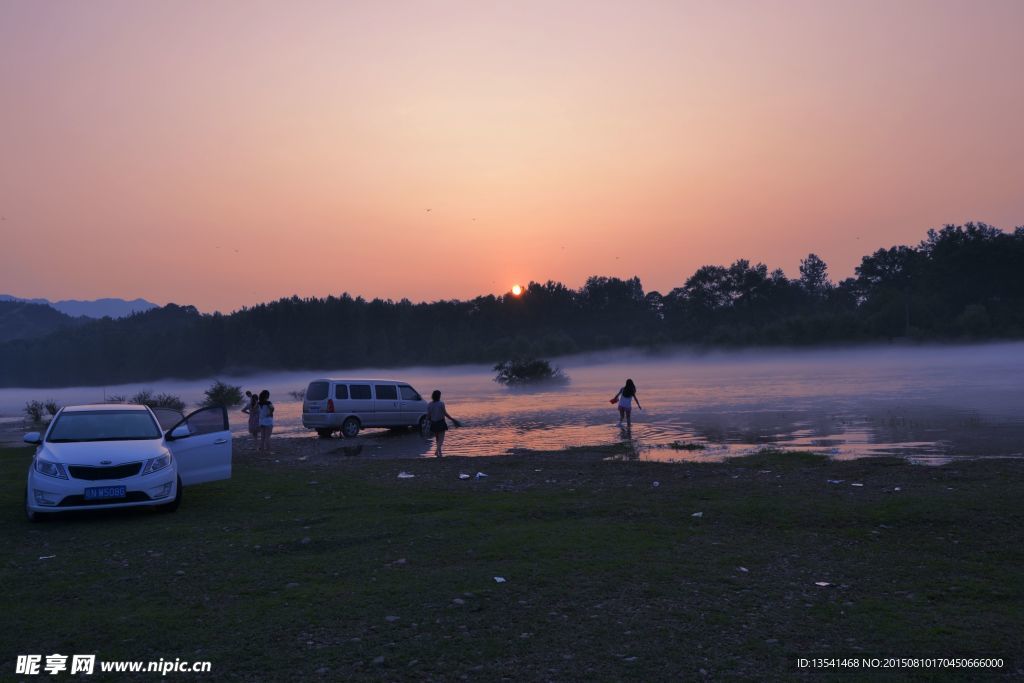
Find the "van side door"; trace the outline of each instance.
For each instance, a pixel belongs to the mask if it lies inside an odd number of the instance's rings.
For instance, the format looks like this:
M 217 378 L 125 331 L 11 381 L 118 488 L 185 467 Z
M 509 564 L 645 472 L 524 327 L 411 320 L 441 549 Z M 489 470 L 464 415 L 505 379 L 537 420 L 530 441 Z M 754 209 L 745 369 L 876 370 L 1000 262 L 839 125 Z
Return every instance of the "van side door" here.
M 374 383 L 374 413 L 375 423 L 381 426 L 394 427 L 404 425 L 397 385 L 393 383 Z
M 360 421 L 363 426 L 374 426 L 378 424 L 374 414 L 374 402 L 370 383 L 356 383 L 350 382 L 348 386 L 349 394 L 349 409 Z
M 424 416 L 426 412 L 426 403 L 415 389 L 408 385 L 399 385 L 399 389 L 403 419 L 406 424 L 414 426 L 418 426 L 420 418 Z

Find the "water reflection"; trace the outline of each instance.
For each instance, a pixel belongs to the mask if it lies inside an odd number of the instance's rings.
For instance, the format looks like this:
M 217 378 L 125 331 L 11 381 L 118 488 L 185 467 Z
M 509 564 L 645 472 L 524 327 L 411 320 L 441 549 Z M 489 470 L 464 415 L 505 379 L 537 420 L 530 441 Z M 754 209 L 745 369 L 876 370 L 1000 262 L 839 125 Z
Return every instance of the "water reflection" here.
M 444 447 L 449 455 L 501 455 L 516 449 L 550 450 L 582 445 L 627 443 L 626 457 L 656 460 L 718 460 L 770 447 L 824 452 L 839 459 L 890 454 L 928 463 L 966 456 L 1021 457 L 1024 440 L 1024 397 L 1019 380 L 1024 374 L 1024 343 L 980 346 L 725 354 L 622 358 L 621 354 L 558 361 L 571 377 L 571 384 L 534 390 L 509 390 L 492 382 L 489 367 L 283 373 L 230 380 L 249 389 L 270 388 L 277 406 L 275 438 L 316 438 L 301 426 L 301 404 L 287 397 L 287 391 L 303 388 L 313 376 L 373 376 L 403 378 L 425 394 L 439 387 L 451 411 L 465 426 L 450 431 Z M 339 457 L 431 457 L 432 441 L 413 431 L 364 430 L 356 439 L 324 439 L 316 448 Z M 32 398 L 53 397 L 62 403 L 95 401 L 98 388 L 50 390 L 0 390 L 0 411 L 10 415 Z M 635 378 L 645 410 L 633 410 L 633 429 L 626 434 L 617 427 L 618 411 L 607 402 L 627 376 Z M 208 382 L 169 382 L 107 388 L 108 393 L 130 394 L 144 387 L 175 393 L 195 402 Z M 245 434 L 244 415 L 231 417 L 237 434 Z M 704 444 L 703 450 L 678 450 L 672 443 Z

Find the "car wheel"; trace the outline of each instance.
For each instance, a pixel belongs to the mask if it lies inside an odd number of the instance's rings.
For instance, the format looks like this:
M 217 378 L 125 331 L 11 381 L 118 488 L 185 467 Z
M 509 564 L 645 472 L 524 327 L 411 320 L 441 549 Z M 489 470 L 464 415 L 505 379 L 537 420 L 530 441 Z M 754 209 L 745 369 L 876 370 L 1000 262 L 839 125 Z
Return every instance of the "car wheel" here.
M 164 513 L 173 513 L 179 508 L 183 495 L 183 485 L 179 476 L 176 483 L 176 496 L 172 502 L 157 506 L 157 510 Z
M 326 439 L 331 437 L 333 430 L 329 429 L 317 429 L 316 431 L 320 438 Z
M 36 523 L 50 520 L 50 515 L 47 513 L 37 512 L 30 509 L 28 503 L 28 489 L 26 488 L 25 492 L 24 505 L 27 521 Z
M 354 417 L 347 417 L 343 423 L 341 429 L 343 435 L 348 438 L 353 438 L 359 433 L 361 425 L 358 419 Z

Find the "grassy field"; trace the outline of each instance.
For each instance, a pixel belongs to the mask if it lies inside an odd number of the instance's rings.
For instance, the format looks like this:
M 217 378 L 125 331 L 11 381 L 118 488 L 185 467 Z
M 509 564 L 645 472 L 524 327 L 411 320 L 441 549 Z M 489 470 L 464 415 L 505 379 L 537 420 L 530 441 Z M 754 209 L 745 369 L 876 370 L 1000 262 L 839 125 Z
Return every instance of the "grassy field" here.
M 828 678 L 794 671 L 795 656 L 993 656 L 1009 660 L 1001 676 L 1019 675 L 1024 664 L 1024 508 L 1021 497 L 1024 462 L 976 462 L 927 469 L 887 460 L 839 463 L 793 454 L 762 455 L 722 464 L 678 465 L 604 460 L 600 452 L 535 453 L 502 458 L 386 461 L 346 458 L 317 463 L 260 461 L 238 454 L 233 480 L 188 489 L 178 513 L 82 514 L 36 525 L 25 522 L 21 508 L 28 449 L 0 450 L 4 558 L 0 569 L 5 627 L 0 635 L 5 680 L 11 680 L 16 654 L 95 653 L 103 660 L 212 660 L 211 680 L 655 680 Z M 965 681 L 985 677 L 977 671 L 959 674 Z M 482 469 L 488 478 L 458 479 Z M 396 479 L 402 469 L 416 478 Z

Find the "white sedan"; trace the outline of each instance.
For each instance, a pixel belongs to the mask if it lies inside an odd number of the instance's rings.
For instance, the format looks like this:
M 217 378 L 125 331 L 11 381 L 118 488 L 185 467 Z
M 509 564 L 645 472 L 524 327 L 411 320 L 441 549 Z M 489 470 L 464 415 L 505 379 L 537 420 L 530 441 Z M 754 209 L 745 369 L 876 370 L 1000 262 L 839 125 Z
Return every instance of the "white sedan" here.
M 44 435 L 37 432 L 26 434 L 23 440 L 37 446 L 28 474 L 25 503 L 28 520 L 37 521 L 48 513 L 76 510 L 147 506 L 155 506 L 162 510 L 175 511 L 181 502 L 183 486 L 230 478 L 232 446 L 226 409 L 221 407 L 202 408 L 183 418 L 164 432 L 154 412 L 145 405 L 101 404 L 64 407 L 51 421 Z

